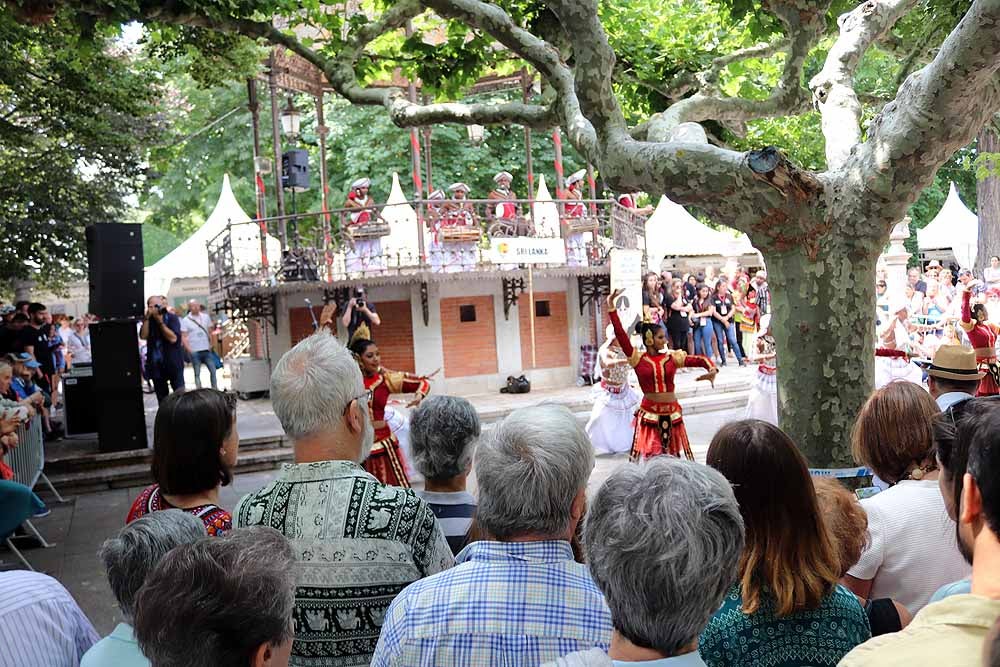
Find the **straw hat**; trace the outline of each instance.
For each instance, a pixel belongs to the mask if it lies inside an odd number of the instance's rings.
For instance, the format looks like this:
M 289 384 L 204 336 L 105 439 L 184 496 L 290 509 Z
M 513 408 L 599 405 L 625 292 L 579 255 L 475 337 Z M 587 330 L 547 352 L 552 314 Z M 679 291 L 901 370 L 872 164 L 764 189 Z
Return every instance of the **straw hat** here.
M 928 369 L 928 375 L 938 378 L 961 381 L 970 381 L 983 378 L 986 372 L 979 371 L 974 350 L 957 345 L 942 345 L 937 351 Z

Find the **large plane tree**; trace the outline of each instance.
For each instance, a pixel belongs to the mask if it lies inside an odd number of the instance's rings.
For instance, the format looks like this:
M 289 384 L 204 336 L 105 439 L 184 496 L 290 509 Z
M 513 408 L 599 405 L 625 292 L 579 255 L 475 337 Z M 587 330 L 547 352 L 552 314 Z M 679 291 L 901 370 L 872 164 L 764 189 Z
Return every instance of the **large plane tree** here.
M 238 0 L 118 0 L 66 1 L 6 0 L 22 19 L 43 23 L 52 12 L 69 11 L 101 21 L 138 20 L 190 32 L 220 31 L 286 47 L 321 69 L 335 91 L 354 104 L 382 106 L 399 127 L 433 124 L 519 124 L 541 129 L 556 126 L 612 187 L 647 191 L 699 209 L 715 221 L 746 232 L 767 261 L 774 298 L 774 332 L 780 357 L 779 392 L 782 424 L 816 466 L 849 462 L 849 428 L 873 383 L 874 266 L 892 228 L 954 152 L 970 143 L 1000 106 L 1000 0 L 867 0 L 858 5 L 835 0 L 693 0 L 688 3 L 596 0 L 409 0 L 336 3 Z M 528 102 L 452 103 L 458 90 L 486 66 L 509 67 L 512 55 L 540 74 L 544 94 Z M 801 166 L 795 145 L 757 146 L 744 130 L 759 118 L 793 119 L 818 110 L 825 150 L 822 169 Z M 710 17 L 712 11 L 728 17 L 725 24 L 703 26 L 702 42 L 728 51 L 706 60 L 694 52 L 679 55 L 657 47 L 652 32 L 658 13 L 684 4 Z M 875 49 L 901 61 L 897 84 L 877 95 L 858 91 L 859 68 Z M 409 101 L 404 90 L 368 85 L 394 66 L 416 71 L 439 95 L 427 104 Z M 733 85 L 733 71 L 750 63 L 775 68 L 771 92 L 754 95 L 754 86 Z M 311 26 L 320 30 L 280 29 L 274 25 Z M 636 103 L 635 90 L 647 90 L 646 103 Z M 752 34 L 764 34 L 760 43 L 746 43 Z

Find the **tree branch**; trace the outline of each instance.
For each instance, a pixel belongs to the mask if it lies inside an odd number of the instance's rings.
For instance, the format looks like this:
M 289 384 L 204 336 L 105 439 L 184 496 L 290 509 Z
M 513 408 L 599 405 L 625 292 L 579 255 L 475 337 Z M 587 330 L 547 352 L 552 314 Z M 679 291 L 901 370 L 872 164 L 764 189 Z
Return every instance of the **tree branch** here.
M 882 38 L 919 0 L 867 0 L 852 11 L 839 17 L 840 35 L 829 52 L 823 68 L 809 83 L 814 102 L 821 113 L 822 127 L 826 143 L 826 156 L 829 169 L 834 170 L 841 168 L 861 138 L 861 107 L 853 85 L 853 78 L 861 58 L 871 45 Z
M 901 218 L 923 188 L 933 180 L 937 171 L 956 150 L 969 143 L 1000 107 L 1000 0 L 976 0 L 965 16 L 948 36 L 931 63 L 908 78 L 897 95 L 870 124 L 867 141 L 860 146 L 846 166 L 849 171 L 859 173 L 866 196 L 867 218 L 888 224 Z
M 755 58 L 769 58 L 790 47 L 791 43 L 790 39 L 781 39 L 771 43 L 761 43 L 725 54 L 714 59 L 710 68 L 701 74 L 701 79 L 704 84 L 714 86 L 725 69 L 729 65 L 739 61 Z

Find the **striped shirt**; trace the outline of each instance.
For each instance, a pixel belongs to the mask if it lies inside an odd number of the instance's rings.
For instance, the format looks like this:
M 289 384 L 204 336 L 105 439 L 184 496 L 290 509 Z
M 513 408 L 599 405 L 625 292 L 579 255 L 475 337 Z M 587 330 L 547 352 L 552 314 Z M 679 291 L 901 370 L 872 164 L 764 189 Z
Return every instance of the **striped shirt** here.
M 466 546 L 468 535 L 477 504 L 475 499 L 468 491 L 449 492 L 416 491 L 417 495 L 427 502 L 442 528 L 452 552 L 456 555 Z
M 0 667 L 77 667 L 82 656 L 99 638 L 93 627 L 68 592 L 58 581 L 44 574 L 28 571 L 15 570 L 0 573 Z
M 513 542 L 480 541 L 470 544 L 459 554 L 457 567 L 411 584 L 390 604 L 371 665 L 375 667 L 397 667 L 423 665 L 438 667 L 496 667 L 512 665 L 537 665 L 570 653 L 597 647 L 607 651 L 612 631 L 610 614 L 603 597 L 584 566 L 575 562 L 570 544 L 565 541 Z

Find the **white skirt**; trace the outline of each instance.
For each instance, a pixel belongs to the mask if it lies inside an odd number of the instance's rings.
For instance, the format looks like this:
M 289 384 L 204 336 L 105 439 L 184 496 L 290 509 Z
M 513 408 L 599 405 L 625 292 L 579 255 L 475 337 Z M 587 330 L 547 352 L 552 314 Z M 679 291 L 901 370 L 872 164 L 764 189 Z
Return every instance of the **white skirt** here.
M 348 249 L 345 253 L 345 268 L 347 273 L 382 273 L 386 267 L 386 259 L 382 252 L 381 238 L 354 240 L 354 250 Z
M 875 357 L 875 388 L 879 389 L 894 381 L 900 380 L 912 382 L 919 385 L 923 384 L 923 373 L 919 366 L 906 359 L 890 357 Z
M 416 471 L 412 464 L 412 456 L 410 446 L 410 428 L 408 418 L 405 414 L 387 405 L 384 410 L 384 420 L 398 440 L 403 453 L 405 470 L 411 483 L 415 481 L 421 481 L 424 479 L 420 473 Z
M 758 369 L 756 376 L 750 391 L 744 418 L 761 420 L 778 426 L 777 387 L 775 373 L 766 373 Z
M 588 266 L 587 255 L 587 248 L 583 232 L 569 234 L 566 238 L 567 266 Z
M 621 453 L 630 451 L 634 433 L 633 423 L 635 412 L 642 399 L 642 395 L 629 385 L 625 385 L 624 390 L 619 393 L 613 393 L 600 386 L 597 387 L 597 393 L 590 417 L 585 429 L 597 453 Z

